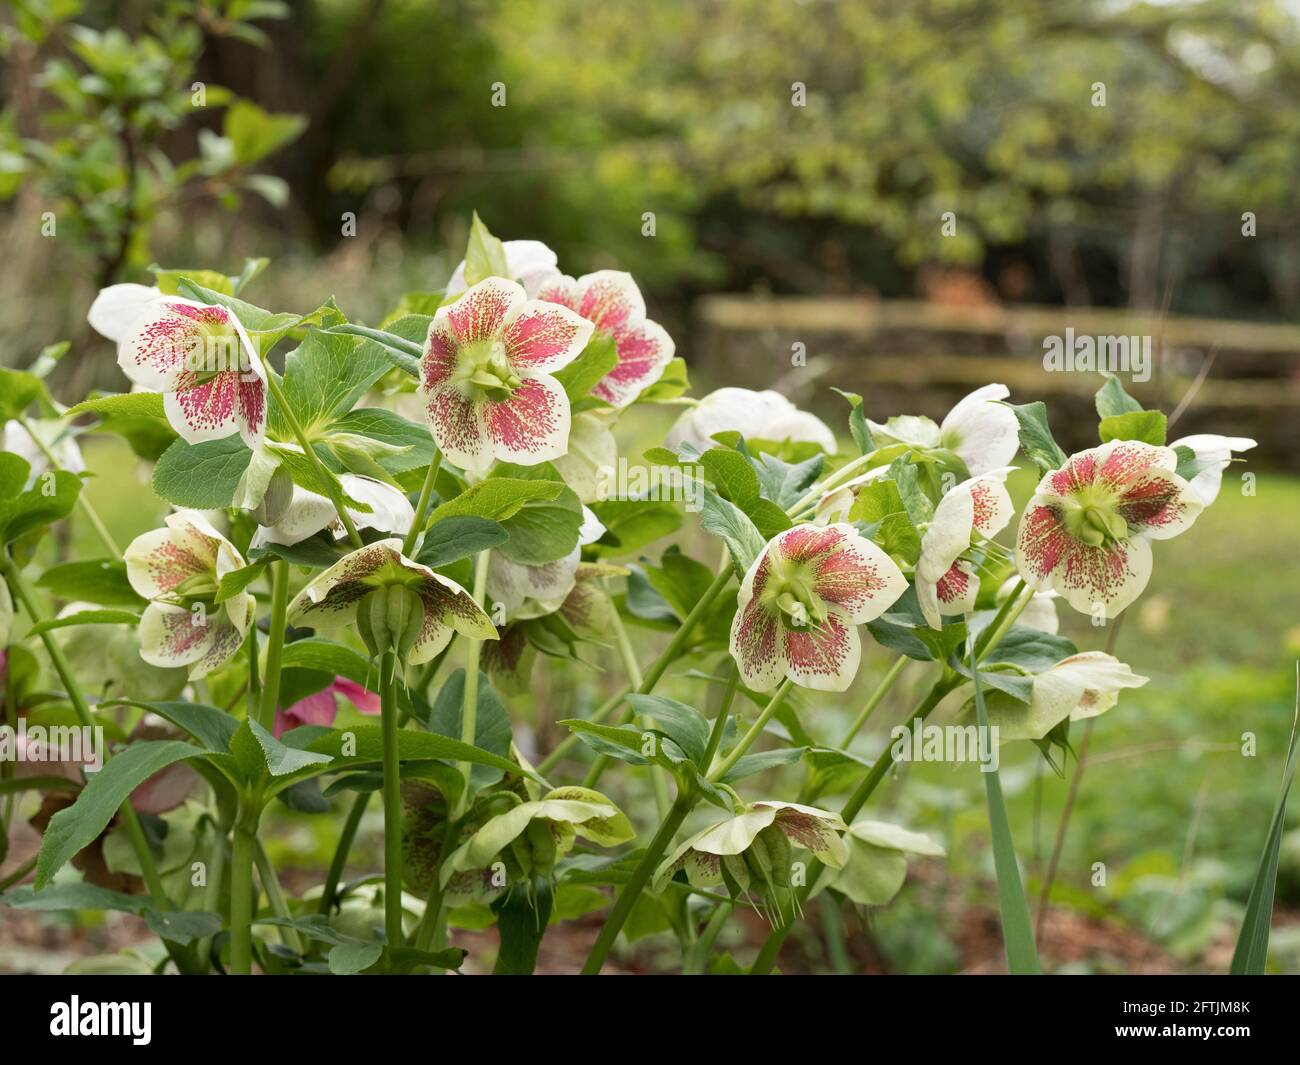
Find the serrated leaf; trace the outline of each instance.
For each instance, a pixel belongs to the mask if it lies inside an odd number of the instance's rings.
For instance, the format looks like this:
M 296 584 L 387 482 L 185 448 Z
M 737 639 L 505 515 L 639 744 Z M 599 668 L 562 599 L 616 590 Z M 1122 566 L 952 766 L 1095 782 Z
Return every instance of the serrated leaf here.
M 35 582 L 37 586 L 62 599 L 83 601 L 110 607 L 143 607 L 146 601 L 134 591 L 127 578 L 125 563 L 117 559 L 92 559 L 70 562 L 50 567 Z
M 229 506 L 253 454 L 236 433 L 226 438 L 194 444 L 178 439 L 163 453 L 154 471 L 153 484 L 155 490 L 161 497 L 178 506 L 199 509 L 219 509 Z
M 1163 446 L 1166 439 L 1167 417 L 1162 411 L 1139 410 L 1111 416 L 1103 418 L 1099 425 L 1099 436 L 1102 443 L 1112 440 L 1134 440 L 1157 446 Z

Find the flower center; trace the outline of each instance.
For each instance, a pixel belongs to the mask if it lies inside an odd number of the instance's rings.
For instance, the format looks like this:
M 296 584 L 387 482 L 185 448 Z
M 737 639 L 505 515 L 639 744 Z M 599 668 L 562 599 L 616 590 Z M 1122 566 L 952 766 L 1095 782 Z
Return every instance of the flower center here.
M 1067 528 L 1071 535 L 1082 542 L 1094 547 L 1106 546 L 1126 539 L 1128 535 L 1128 524 L 1116 508 L 1117 495 L 1094 484 L 1082 489 L 1068 501 L 1064 515 Z
M 763 591 L 763 602 L 770 608 L 780 612 L 786 627 L 799 629 L 820 624 L 827 615 L 826 607 L 821 597 L 815 592 L 813 575 L 801 566 L 792 565 L 788 562 L 774 561 L 772 574 Z
M 473 392 L 489 400 L 501 401 L 509 398 L 522 383 L 522 379 L 512 369 L 506 357 L 504 344 L 500 340 L 490 339 L 471 343 L 462 348 L 460 355 L 461 373 Z

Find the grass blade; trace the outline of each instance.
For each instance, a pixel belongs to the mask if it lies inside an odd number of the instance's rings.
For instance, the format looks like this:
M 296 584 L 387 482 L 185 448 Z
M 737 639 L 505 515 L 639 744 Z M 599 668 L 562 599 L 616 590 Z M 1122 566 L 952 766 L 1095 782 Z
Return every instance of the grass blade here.
M 1287 800 L 1296 769 L 1300 715 L 1300 663 L 1297 663 L 1297 692 L 1296 715 L 1293 719 L 1286 762 L 1279 797 L 1275 807 L 1266 843 L 1249 895 L 1246 913 L 1229 971 L 1232 975 L 1261 975 L 1265 973 L 1281 840 L 1283 833 Z

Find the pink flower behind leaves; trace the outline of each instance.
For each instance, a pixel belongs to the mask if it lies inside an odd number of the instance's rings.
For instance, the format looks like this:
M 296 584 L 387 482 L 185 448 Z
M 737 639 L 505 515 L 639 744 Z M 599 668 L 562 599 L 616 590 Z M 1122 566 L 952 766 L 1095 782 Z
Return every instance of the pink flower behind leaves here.
M 616 407 L 628 406 L 647 387 L 659 379 L 675 352 L 674 342 L 660 325 L 647 319 L 644 299 L 629 273 L 603 270 L 575 279 L 566 275 L 542 284 L 537 298 L 569 308 L 594 325 L 596 334 L 610 337 L 614 342 L 618 362 L 592 390 L 592 394 Z
M 343 676 L 336 676 L 332 684 L 321 691 L 312 694 L 286 708 L 278 708 L 272 734 L 277 738 L 287 731 L 304 725 L 331 726 L 338 712 L 338 695 L 348 699 L 361 713 L 374 716 L 381 713 L 380 696 Z

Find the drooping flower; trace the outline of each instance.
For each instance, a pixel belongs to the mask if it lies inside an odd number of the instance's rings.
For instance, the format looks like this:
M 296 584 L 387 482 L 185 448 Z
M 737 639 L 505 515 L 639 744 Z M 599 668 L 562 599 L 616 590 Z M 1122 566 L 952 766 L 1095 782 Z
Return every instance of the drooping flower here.
M 1120 690 L 1145 686 L 1149 678 L 1134 673 L 1129 666 L 1110 655 L 1097 651 L 1088 651 L 1069 656 L 1034 677 L 1030 703 L 1026 704 L 996 691 L 986 692 L 988 720 L 991 726 L 997 726 L 999 740 L 1004 741 L 1023 739 L 1040 740 L 1065 720 L 1076 721 L 1098 716 L 1117 704 Z
M 569 554 L 555 561 L 539 565 L 529 565 L 513 561 L 497 550 L 490 557 L 487 591 L 491 602 L 502 604 L 509 619 L 516 620 L 541 616 L 556 611 L 574 587 L 581 556 L 581 547 L 596 542 L 605 532 L 605 527 L 590 509 L 583 506 L 583 520 L 575 546 Z
M 1257 446 L 1257 442 L 1252 438 L 1229 437 L 1212 434 L 1196 434 L 1175 440 L 1168 445 L 1172 450 L 1181 447 L 1190 448 L 1203 468 L 1193 476 L 1190 482 L 1191 487 L 1207 507 L 1214 502 L 1220 490 L 1223 473 L 1231 462 L 1233 453 L 1249 450 Z
M 851 684 L 861 656 L 857 625 L 873 620 L 890 607 L 905 591 L 908 583 L 896 564 L 879 546 L 861 536 L 851 525 L 839 523 L 824 527 L 806 524 L 784 531 L 771 540 L 746 573 L 738 595 L 738 608 L 731 630 L 730 651 L 747 686 L 760 692 L 773 688 L 784 676 L 803 686 L 820 690 L 843 691 Z
M 674 451 L 685 442 L 701 452 L 714 446 L 713 435 L 734 430 L 747 439 L 812 443 L 828 454 L 834 454 L 837 448 L 834 434 L 819 418 L 798 408 L 784 396 L 773 390 L 756 391 L 735 387 L 724 387 L 705 396 L 695 405 L 682 413 L 667 434 L 665 445 Z
M 508 880 L 525 880 L 535 875 L 551 875 L 557 858 L 564 857 L 579 836 L 601 847 L 613 847 L 635 838 L 635 831 L 625 814 L 603 794 L 584 787 L 570 786 L 552 790 L 537 800 L 520 802 L 487 821 L 453 852 L 439 874 L 444 887 L 458 874 L 478 875 L 500 857 L 505 860 Z
M 74 473 L 83 473 L 86 468 L 80 449 L 66 422 L 60 419 L 29 419 L 26 426 L 14 419 L 5 422 L 2 449 L 21 456 L 30 466 L 30 479 L 34 479 L 49 468 L 46 449 L 52 454 L 59 468 Z
M 522 285 L 528 298 L 534 298 L 543 285 L 559 278 L 558 258 L 555 252 L 542 242 L 533 240 L 513 240 L 502 242 L 508 270 L 512 279 Z M 459 295 L 466 290 L 465 271 L 466 263 L 462 260 L 453 271 L 444 290 L 444 298 L 449 299 Z
M 339 710 L 338 697 L 345 697 L 362 713 L 368 715 L 378 715 L 382 712 L 380 696 L 353 681 L 338 675 L 328 686 L 321 690 L 305 697 L 286 708 L 278 708 L 274 724 L 273 733 L 277 738 L 286 731 L 305 725 L 331 726 Z
M 570 431 L 570 405 L 563 388 L 551 375 L 582 352 L 594 329 L 591 323 L 557 304 L 527 298 L 520 284 L 491 276 L 468 290 L 455 302 L 440 308 L 431 323 L 421 364 L 420 397 L 435 440 L 448 460 L 471 472 L 483 472 L 496 458 L 531 466 L 563 455 Z
M 877 446 L 901 443 L 920 450 L 944 449 L 957 455 L 964 463 L 970 476 L 974 477 L 1009 465 L 1019 447 L 1018 422 L 1014 412 L 999 401 L 1011 395 L 1005 384 L 994 383 L 982 387 L 967 395 L 954 406 L 939 425 L 924 416 L 902 416 L 889 419 L 885 425 L 868 423 Z
M 971 552 L 973 542 L 979 538 L 992 539 L 1010 522 L 1014 509 L 1004 483 L 1009 470 L 1004 468 L 971 478 L 953 487 L 942 497 L 922 538 L 920 554 L 915 570 L 915 585 L 918 602 L 927 621 L 933 628 L 942 628 L 942 615 L 963 615 L 973 611 L 980 586 L 976 564 Z
M 853 823 L 847 830 L 848 858 L 843 866 L 820 879 L 809 897 L 814 897 L 826 888 L 833 888 L 857 904 L 865 906 L 884 906 L 897 894 L 906 879 L 908 854 L 942 858 L 946 850 L 929 836 L 887 822 L 865 819 Z
M 1059 632 L 1059 619 L 1055 602 L 1060 596 L 1053 588 L 1034 592 L 1028 603 L 1022 610 L 1018 619 L 1019 624 L 1053 635 Z M 1019 579 L 1012 575 L 998 590 L 996 600 L 998 607 L 1002 606 L 1019 585 Z
M 592 394 L 618 408 L 627 406 L 646 388 L 658 380 L 675 353 L 674 342 L 660 325 L 646 318 L 645 301 L 629 273 L 603 269 L 577 279 L 564 275 L 541 285 L 537 298 L 567 307 L 594 325 L 596 335 L 612 338 L 617 356 L 617 363 L 592 390 Z
M 1056 588 L 1077 611 L 1113 618 L 1138 597 L 1150 578 L 1152 562 L 1150 540 L 1168 539 L 1189 528 L 1204 507 L 1201 499 L 1175 471 L 1177 459 L 1173 449 L 1139 442 L 1116 440 L 1071 456 L 1061 469 L 1047 473 L 1021 516 L 1016 549 L 1017 569 L 1027 585 L 1038 590 Z
M 250 549 L 270 544 L 293 545 L 329 528 L 335 539 L 342 539 L 347 533 L 332 502 L 328 498 L 294 485 L 291 501 L 287 509 L 273 526 L 259 526 L 250 543 Z M 414 510 L 407 498 L 399 489 L 380 481 L 359 475 L 343 474 L 338 477 L 346 498 L 368 505 L 368 512 L 345 506 L 357 529 L 370 528 L 389 533 L 404 535 L 414 520 Z
M 254 345 L 233 312 L 219 305 L 207 305 L 177 296 L 147 297 L 143 286 L 129 285 L 102 289 L 88 316 L 91 326 L 118 345 L 118 364 L 133 383 L 164 394 L 164 409 L 170 425 L 189 443 L 225 438 L 236 431 L 250 447 L 256 447 L 265 435 L 267 391 L 265 370 Z
M 390 588 L 405 588 L 417 597 L 422 619 L 406 660 L 410 664 L 420 664 L 432 658 L 450 642 L 454 631 L 475 639 L 495 640 L 498 634 L 489 617 L 461 585 L 402 555 L 402 540 L 393 537 L 357 549 L 311 581 L 295 598 L 287 611 L 290 624 L 332 630 L 352 624 L 357 616 L 359 604 L 373 591 Z
M 763 801 L 748 804 L 736 814 L 686 839 L 657 869 L 653 882 L 658 891 L 681 869 L 691 885 L 704 890 L 725 883 L 735 895 L 748 893 L 752 886 L 770 898 L 776 888 L 790 887 L 791 846 L 807 850 L 831 870 L 843 867 L 849 851 L 841 835 L 847 827 L 837 813 L 794 803 Z
M 219 604 L 214 601 L 221 577 L 246 565 L 235 547 L 197 511 L 181 510 L 166 517 L 166 527 L 141 534 L 127 547 L 124 557 L 131 588 L 150 601 L 139 624 L 140 658 L 152 665 L 163 667 L 188 666 L 190 679 L 199 679 L 221 666 L 238 651 L 256 612 L 254 596 L 242 590 Z

